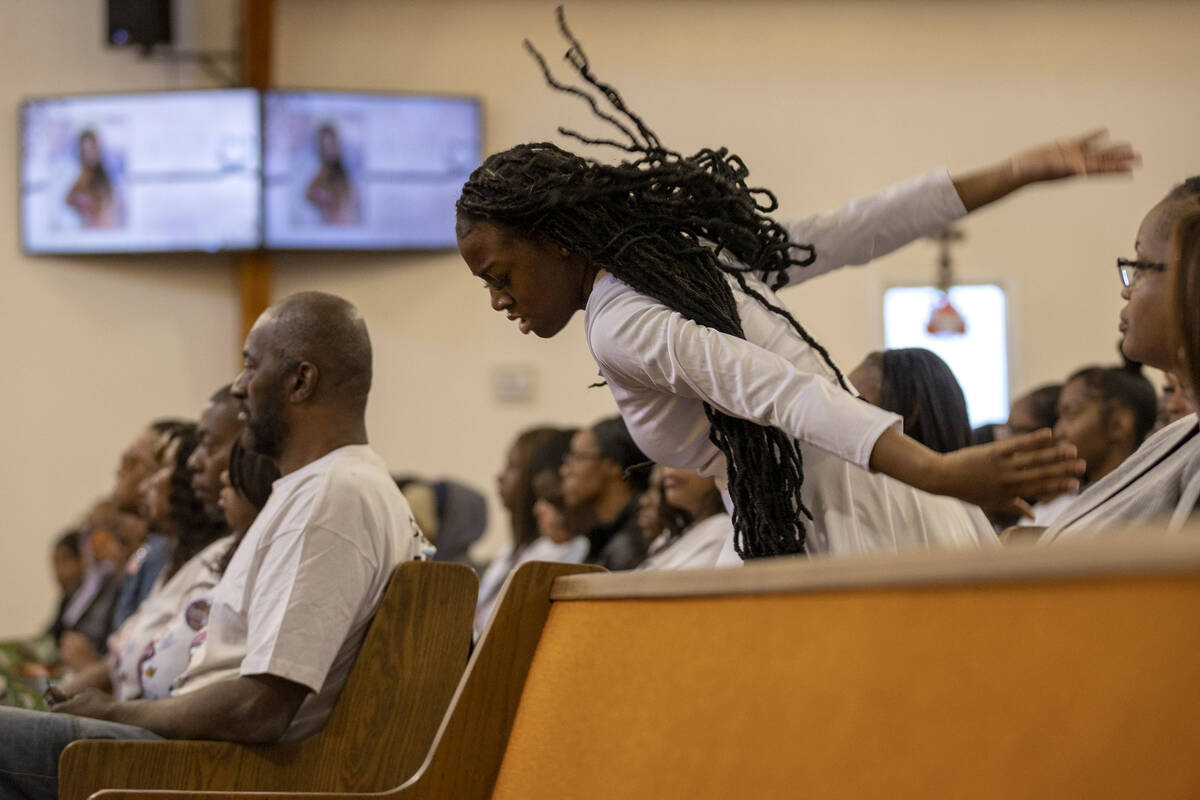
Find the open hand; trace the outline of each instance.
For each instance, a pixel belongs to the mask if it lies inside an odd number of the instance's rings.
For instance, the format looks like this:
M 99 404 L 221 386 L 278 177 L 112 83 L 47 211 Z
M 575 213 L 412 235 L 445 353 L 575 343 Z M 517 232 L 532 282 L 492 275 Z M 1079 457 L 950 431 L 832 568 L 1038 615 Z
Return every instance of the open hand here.
M 1077 458 L 1074 445 L 1056 440 L 1048 428 L 1036 432 L 985 445 L 970 447 L 942 455 L 939 467 L 942 487 L 940 493 L 957 497 L 991 511 L 1014 513 L 1032 517 L 1032 511 L 1024 498 L 1047 499 L 1078 488 L 1078 476 L 1083 474 L 1087 463 Z
M 1115 174 L 1129 174 L 1141 161 L 1140 155 L 1136 153 L 1128 142 L 1107 142 L 1107 129 L 1100 128 L 1077 137 L 1062 139 L 1020 152 L 1009 159 L 1014 180 L 1021 184 L 1039 181 L 1048 181 L 1082 175 Z

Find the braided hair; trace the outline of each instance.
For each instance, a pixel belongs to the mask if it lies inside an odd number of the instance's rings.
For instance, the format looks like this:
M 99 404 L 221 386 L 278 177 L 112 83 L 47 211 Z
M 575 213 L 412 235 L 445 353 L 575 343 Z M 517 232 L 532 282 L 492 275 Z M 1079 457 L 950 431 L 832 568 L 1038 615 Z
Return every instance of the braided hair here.
M 849 391 L 842 375 L 827 353 L 786 309 L 774 304 L 747 282 L 749 272 L 775 290 L 788 284 L 787 267 L 811 265 L 817 256 L 812 246 L 792 243 L 785 228 L 771 217 L 778 204 L 770 190 L 748 186 L 746 164 L 725 148 L 703 149 L 688 157 L 667 148 L 613 87 L 595 78 L 580 44 L 566 26 L 561 7 L 557 11 L 559 28 L 570 46 L 565 58 L 591 90 L 561 83 L 551 73 L 542 54 L 526 40 L 525 45 L 552 88 L 582 99 L 600 119 L 612 126 L 620 138 L 593 138 L 561 127 L 558 132 L 586 144 L 616 147 L 627 157 L 615 165 L 579 156 L 548 142 L 524 144 L 489 157 L 467 180 L 457 205 L 460 222 L 486 221 L 521 236 L 562 246 L 695 323 L 745 339 L 731 282 L 767 309 L 783 317 L 832 370 L 839 384 Z M 806 528 L 801 516 L 813 519 L 801 498 L 803 463 L 798 443 L 785 432 L 728 415 L 705 403 L 712 443 L 724 453 L 734 513 L 735 549 L 744 558 L 804 553 Z M 600 97 L 613 111 L 602 110 Z

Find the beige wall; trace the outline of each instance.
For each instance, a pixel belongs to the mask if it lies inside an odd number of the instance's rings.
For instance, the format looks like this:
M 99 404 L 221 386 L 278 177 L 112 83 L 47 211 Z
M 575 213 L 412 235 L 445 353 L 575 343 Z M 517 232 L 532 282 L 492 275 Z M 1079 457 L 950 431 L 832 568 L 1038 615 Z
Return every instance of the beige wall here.
M 1105 124 L 1136 143 L 1147 161 L 1137 178 L 1032 191 L 970 219 L 959 259 L 961 278 L 1001 280 L 1011 292 L 1013 390 L 1058 377 L 1080 363 L 1112 359 L 1119 300 L 1112 259 L 1130 252 L 1139 217 L 1175 180 L 1200 172 L 1195 44 L 1200 36 L 1200 5 L 1183 3 L 709 2 L 611 0 L 569 4 L 568 12 L 600 75 L 617 85 L 670 146 L 683 150 L 725 143 L 745 157 L 755 179 L 777 191 L 784 215 L 818 210 L 940 163 L 959 171 L 1005 156 L 1015 147 Z M 236 288 L 228 258 L 32 259 L 19 255 L 15 227 L 0 229 L 4 368 L 2 471 L 10 522 L 0 550 L 0 636 L 40 626 L 54 599 L 45 563 L 48 541 L 89 499 L 107 488 L 118 449 L 147 418 L 164 413 L 195 413 L 207 392 L 232 376 L 236 349 Z M 606 391 L 586 389 L 595 374 L 577 320 L 555 340 L 525 339 L 486 306 L 486 295 L 453 253 L 368 256 L 283 255 L 276 259 L 275 296 L 310 288 L 337 292 L 360 304 L 375 338 L 377 382 L 368 418 L 374 443 L 396 470 L 458 475 L 489 490 L 508 439 L 523 425 L 544 421 L 581 424 L 613 410 Z M 401 2 L 397 0 L 279 0 L 275 73 L 278 85 L 469 93 L 484 100 L 487 150 L 550 137 L 561 121 L 601 131 L 574 101 L 547 90 L 519 43 L 528 35 L 559 65 L 552 2 Z M 46 0 L 5 9 L 9 29 L 21 32 L 3 53 L 0 93 L 9 124 L 1 126 L 0 218 L 16 220 L 16 101 L 23 94 L 194 86 L 192 74 L 101 47 L 101 10 L 82 3 Z M 927 279 L 933 272 L 934 247 L 921 242 L 872 266 L 785 292 L 787 302 L 845 366 L 883 342 L 877 302 L 884 284 Z M 506 364 L 532 366 L 539 382 L 533 403 L 503 406 L 490 399 L 492 370 Z

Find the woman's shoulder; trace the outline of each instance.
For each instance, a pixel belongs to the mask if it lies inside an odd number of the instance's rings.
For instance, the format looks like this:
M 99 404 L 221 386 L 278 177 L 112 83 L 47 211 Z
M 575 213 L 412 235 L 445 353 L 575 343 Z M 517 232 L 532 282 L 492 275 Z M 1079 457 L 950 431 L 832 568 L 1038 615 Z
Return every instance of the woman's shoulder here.
M 639 292 L 613 276 L 605 273 L 597 282 L 587 303 L 585 326 L 587 339 L 593 354 L 602 368 L 619 368 L 633 358 L 649 355 L 663 334 L 665 318 L 675 313 L 657 300 Z

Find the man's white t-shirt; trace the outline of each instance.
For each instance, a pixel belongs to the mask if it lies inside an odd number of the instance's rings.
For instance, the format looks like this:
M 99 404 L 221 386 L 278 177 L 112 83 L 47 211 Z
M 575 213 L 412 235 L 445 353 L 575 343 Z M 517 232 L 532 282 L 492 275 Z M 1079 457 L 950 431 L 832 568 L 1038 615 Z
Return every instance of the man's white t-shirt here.
M 172 691 L 181 694 L 239 676 L 269 674 L 293 681 L 311 689 L 282 739 L 295 740 L 313 734 L 324 724 L 348 675 L 364 635 L 394 567 L 401 562 L 418 558 L 430 548 L 382 459 L 366 444 L 341 447 L 275 482 L 269 500 L 252 525 L 213 592 L 207 628 L 191 652 L 188 667 Z

